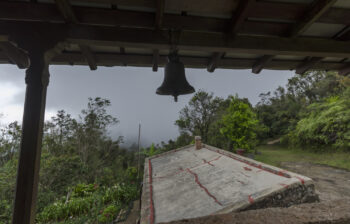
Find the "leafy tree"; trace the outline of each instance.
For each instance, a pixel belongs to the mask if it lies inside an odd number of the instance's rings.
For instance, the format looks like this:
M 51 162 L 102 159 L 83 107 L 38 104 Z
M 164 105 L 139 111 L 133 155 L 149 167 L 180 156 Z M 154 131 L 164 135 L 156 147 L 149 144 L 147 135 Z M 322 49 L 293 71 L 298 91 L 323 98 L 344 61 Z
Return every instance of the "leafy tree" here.
M 160 153 L 160 149 L 156 148 L 153 142 L 150 147 L 146 149 L 143 149 L 143 153 L 146 157 L 150 157 Z
M 287 88 L 279 87 L 272 93 L 270 92 L 260 94 L 261 99 L 255 108 L 259 119 L 268 129 L 267 135 L 261 135 L 261 137 L 275 137 L 285 135 L 294 129 L 300 119 L 300 114 L 306 109 L 308 105 L 322 101 L 324 98 L 341 94 L 350 82 L 348 77 L 340 76 L 337 73 L 321 71 L 312 71 L 301 75 L 296 75 L 288 80 Z
M 256 136 L 255 132 L 258 122 L 256 115 L 251 107 L 236 96 L 235 97 L 231 96 L 230 99 L 230 104 L 226 112 L 227 112 L 221 119 L 222 126 L 220 132 L 230 140 L 234 149 L 241 148 L 249 150 L 253 148 L 255 144 Z
M 306 112 L 301 115 L 302 119 L 297 124 L 296 128 L 288 134 L 287 138 L 292 145 L 302 146 L 309 146 L 316 147 L 318 150 L 325 146 L 330 146 L 334 148 L 341 148 L 349 150 L 350 148 L 350 88 L 348 88 L 342 95 L 325 98 L 323 101 L 312 104 L 308 107 Z
M 9 124 L 5 127 L 0 130 L 1 135 L 0 136 L 0 165 L 7 162 L 7 161 L 12 160 L 15 155 L 18 151 L 20 143 L 21 137 L 21 127 L 18 123 L 17 121 L 16 121 Z
M 200 90 L 195 94 L 189 102 L 187 106 L 181 110 L 179 118 L 175 123 L 179 128 L 181 133 L 186 133 L 192 136 L 199 135 L 201 136 L 203 141 L 208 143 L 209 137 L 210 128 L 218 118 L 218 111 L 222 108 L 225 101 L 221 98 L 213 96 L 213 93 L 208 93 L 204 91 Z

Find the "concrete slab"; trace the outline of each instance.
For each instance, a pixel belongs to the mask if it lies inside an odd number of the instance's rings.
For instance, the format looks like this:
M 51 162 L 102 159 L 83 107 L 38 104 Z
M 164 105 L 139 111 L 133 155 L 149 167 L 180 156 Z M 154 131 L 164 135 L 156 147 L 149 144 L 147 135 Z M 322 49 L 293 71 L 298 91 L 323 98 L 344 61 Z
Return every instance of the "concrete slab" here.
M 171 151 L 146 159 L 141 212 L 141 223 L 158 223 L 200 217 L 215 214 L 223 214 L 229 212 L 276 206 L 288 206 L 297 203 L 312 201 L 318 199 L 314 192 L 314 187 L 312 179 L 271 166 L 222 150 L 206 145 L 198 151 L 192 145 L 183 148 Z

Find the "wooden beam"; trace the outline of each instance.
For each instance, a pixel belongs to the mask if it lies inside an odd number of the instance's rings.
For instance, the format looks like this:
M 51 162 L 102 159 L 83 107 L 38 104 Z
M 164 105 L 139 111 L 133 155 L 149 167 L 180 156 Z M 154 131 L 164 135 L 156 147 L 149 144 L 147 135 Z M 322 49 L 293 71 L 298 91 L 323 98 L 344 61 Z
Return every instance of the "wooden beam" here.
M 309 58 L 305 61 L 299 64 L 296 68 L 296 69 L 295 73 L 299 74 L 303 74 L 308 71 L 308 70 L 312 68 L 318 63 L 321 61 L 322 61 L 323 57 L 311 57 L 313 58 Z
M 123 55 L 119 53 L 114 54 L 108 53 L 96 53 L 95 55 L 98 66 L 123 66 L 126 62 L 128 66 L 147 67 L 153 67 L 153 55 L 147 55 L 127 54 Z M 81 54 L 77 52 L 64 52 L 54 57 L 50 64 L 55 65 L 87 65 L 85 57 Z M 219 63 L 217 68 L 224 69 L 251 69 L 256 60 L 252 59 L 224 58 Z M 266 65 L 264 69 L 283 70 L 291 70 L 298 66 L 303 61 L 297 60 L 279 60 L 275 59 Z M 204 57 L 195 57 L 180 55 L 182 62 L 189 68 L 207 68 L 208 58 Z M 329 62 L 321 61 L 312 68 L 315 70 L 329 70 L 338 71 L 345 66 L 343 62 Z M 167 56 L 159 55 L 158 67 L 163 67 L 167 62 Z M 0 64 L 8 64 L 8 58 L 0 50 Z
M 240 0 L 238 4 L 237 9 L 235 10 L 233 15 L 231 19 L 229 28 L 227 32 L 229 34 L 229 38 L 233 38 L 231 37 L 237 34 L 237 33 L 241 28 L 247 16 L 249 9 L 256 0 Z M 213 72 L 214 72 L 217 66 L 217 65 L 221 59 L 225 54 L 225 52 L 214 52 L 209 62 L 208 61 L 207 71 L 212 73 Z
M 345 76 L 350 74 L 350 63 L 347 63 L 346 65 L 341 68 L 338 72 L 339 75 L 341 75 Z
M 274 55 L 265 55 L 263 56 L 256 61 L 252 67 L 252 72 L 256 74 L 259 74 L 266 65 L 270 62 L 271 62 L 274 57 Z
M 124 66 L 125 62 L 128 66 L 149 67 L 153 67 L 154 63 L 152 54 L 148 55 L 129 54 L 121 55 L 123 54 L 100 53 L 95 54 L 98 62 L 98 66 Z M 217 68 L 226 69 L 248 69 L 252 68 L 257 59 L 254 59 L 222 58 L 218 64 Z M 66 52 L 56 56 L 52 61 L 52 64 L 64 65 L 69 64 L 68 61 L 73 61 L 75 65 L 87 65 L 85 58 L 80 54 L 76 52 Z M 273 60 L 265 66 L 266 69 L 283 70 L 291 70 L 295 68 L 302 61 L 288 60 L 280 60 Z M 207 68 L 208 58 L 204 57 L 196 57 L 186 56 L 180 55 L 181 61 L 189 68 Z M 323 61 L 315 65 L 313 69 L 318 70 L 339 70 L 345 65 L 340 62 L 325 62 Z M 162 67 L 168 62 L 167 56 L 163 55 L 159 56 L 158 66 Z M 0 55 L 0 63 L 1 61 L 1 53 Z M 6 61 L 1 62 L 6 64 Z
M 160 55 L 159 57 L 159 50 L 153 50 L 153 62 L 152 71 L 154 72 L 158 71 L 158 67 L 159 59 Z
M 211 52 L 226 52 L 265 55 L 282 55 L 324 57 L 334 57 L 345 58 L 350 57 L 350 51 L 348 42 L 334 40 L 315 38 L 304 38 L 300 37 L 295 39 L 278 37 L 248 36 L 238 36 L 228 41 L 225 34 L 215 33 L 182 31 L 181 38 L 177 46 L 179 50 L 185 50 Z M 157 32 L 147 29 L 122 28 L 60 24 L 44 24 L 32 22 L 14 22 L 10 21 L 0 22 L 0 35 L 20 35 L 19 31 L 24 27 L 29 27 L 33 26 L 40 27 L 47 32 L 59 33 L 65 36 L 67 41 L 78 44 L 109 46 L 116 46 L 151 49 L 169 49 L 169 32 L 165 31 Z
M 214 52 L 211 57 L 207 67 L 207 71 L 212 73 L 218 66 L 218 64 L 220 60 L 224 55 L 224 53 L 222 52 Z
M 316 21 L 334 4 L 337 0 L 314 0 L 310 6 L 309 10 L 306 12 L 304 18 L 299 22 L 294 25 L 291 32 L 289 36 L 294 37 L 298 36 L 304 32 Z
M 55 0 L 55 2 L 59 10 L 63 17 L 66 22 L 75 23 L 79 22 L 78 21 L 74 12 L 71 5 L 70 4 L 69 0 Z
M 277 37 L 247 36 L 239 36 L 227 42 L 226 35 L 213 33 L 201 32 L 182 32 L 178 45 L 178 49 L 213 52 L 229 52 L 253 54 L 280 55 L 305 56 L 326 57 L 339 57 L 341 58 L 350 57 L 350 50 L 347 42 L 333 40 L 314 38 L 302 38 L 294 39 Z M 89 26 L 77 26 L 68 28 L 63 25 L 61 25 L 64 30 L 69 41 L 73 43 L 112 46 L 135 47 L 153 49 L 169 49 L 169 33 L 165 31 L 159 33 L 155 33 L 151 30 L 124 28 L 117 28 Z M 52 28 L 56 27 L 51 25 Z
M 78 23 L 78 20 L 72 7 L 70 4 L 69 0 L 55 0 L 55 2 L 65 22 L 70 23 L 74 23 L 74 24 Z M 90 70 L 95 70 L 97 69 L 96 62 L 95 58 L 89 46 L 85 45 L 79 45 L 79 47 L 82 53 L 86 59 L 88 64 L 90 68 Z
M 318 63 L 324 58 L 322 57 L 312 57 L 307 60 L 299 65 L 298 66 L 296 69 L 296 73 L 298 74 L 302 74 L 306 72 Z M 339 32 L 334 36 L 333 35 L 333 39 L 338 40 L 346 41 L 350 40 L 350 26 L 347 26 Z
M 156 8 L 155 25 L 156 29 L 161 29 L 163 21 L 163 17 L 165 5 L 165 1 L 163 0 L 156 0 Z
M 96 70 L 97 68 L 97 66 L 96 59 L 89 46 L 85 45 L 79 45 L 80 48 L 84 57 L 85 57 L 90 68 L 90 70 Z
M 257 0 L 240 0 L 236 10 L 235 11 L 233 15 L 231 20 L 231 24 L 229 32 L 230 33 L 234 35 L 235 34 L 239 31 L 246 19 L 248 15 L 249 11 L 249 10 L 256 1 Z
M 349 41 L 350 39 L 350 25 L 347 26 L 336 34 L 333 38 L 333 39 L 345 41 Z
M 10 60 L 10 61 L 14 63 L 21 69 L 27 68 L 29 65 L 29 59 L 26 53 L 15 46 L 12 43 L 8 42 L 0 42 L 0 48 L 7 56 Z

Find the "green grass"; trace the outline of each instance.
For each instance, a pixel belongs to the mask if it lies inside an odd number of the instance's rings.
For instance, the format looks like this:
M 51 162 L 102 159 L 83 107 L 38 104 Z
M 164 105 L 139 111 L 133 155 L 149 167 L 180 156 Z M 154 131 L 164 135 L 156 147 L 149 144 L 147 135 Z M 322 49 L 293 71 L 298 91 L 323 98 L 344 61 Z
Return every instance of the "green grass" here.
M 258 151 L 262 154 L 254 156 L 256 160 L 275 166 L 280 166 L 280 162 L 309 162 L 318 164 L 322 164 L 344 169 L 350 170 L 350 152 L 316 152 L 311 150 L 291 149 L 277 145 L 265 145 L 263 146 L 259 146 Z

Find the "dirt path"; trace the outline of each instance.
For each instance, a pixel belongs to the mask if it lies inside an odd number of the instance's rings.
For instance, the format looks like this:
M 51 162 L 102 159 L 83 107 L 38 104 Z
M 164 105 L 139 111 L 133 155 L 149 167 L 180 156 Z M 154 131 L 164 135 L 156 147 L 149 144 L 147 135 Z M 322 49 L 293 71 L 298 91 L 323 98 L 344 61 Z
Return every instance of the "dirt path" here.
M 319 196 L 321 201 L 331 201 L 341 199 L 345 199 L 350 200 L 350 172 L 342 169 L 339 169 L 323 165 L 314 164 L 302 162 L 284 162 L 280 164 L 284 169 L 304 175 L 313 179 L 315 183 L 316 192 Z

